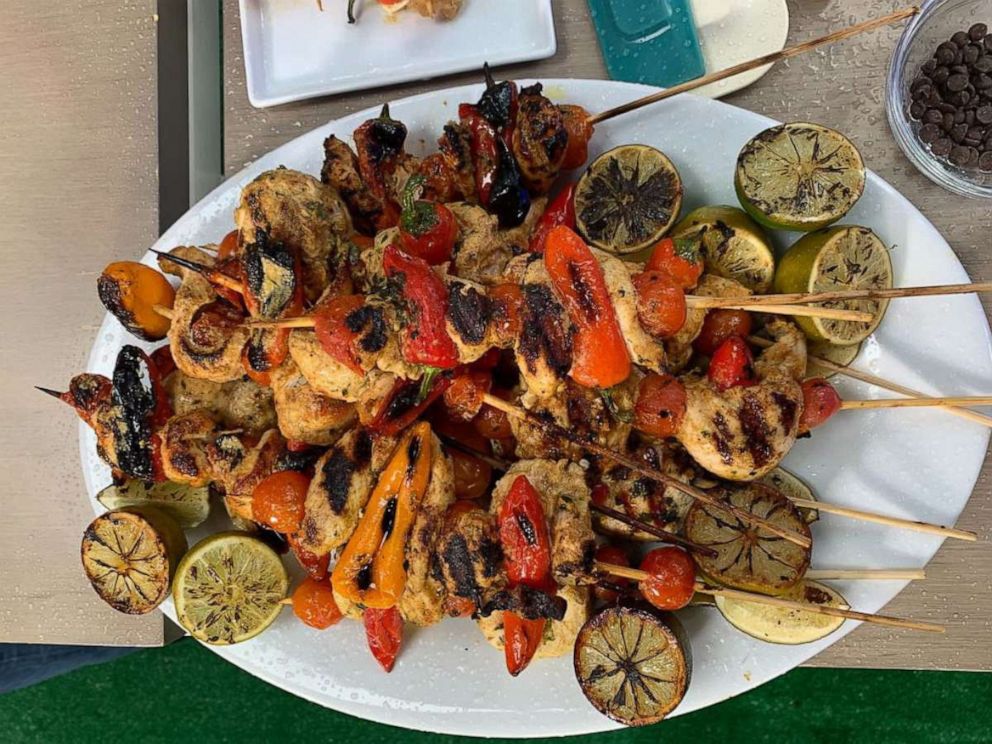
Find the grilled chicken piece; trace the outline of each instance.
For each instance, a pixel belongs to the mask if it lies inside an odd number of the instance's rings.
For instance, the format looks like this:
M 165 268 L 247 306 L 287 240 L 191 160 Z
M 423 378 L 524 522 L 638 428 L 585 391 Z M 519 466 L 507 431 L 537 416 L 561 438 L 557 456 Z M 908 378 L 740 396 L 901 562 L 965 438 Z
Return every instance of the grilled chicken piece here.
M 348 144 L 339 139 L 334 135 L 330 135 L 324 142 L 325 157 L 321 172 L 321 179 L 323 183 L 336 189 L 345 203 L 356 230 L 366 235 L 374 235 L 384 212 L 384 202 L 374 194 L 364 182 L 359 173 L 357 156 Z
M 204 486 L 214 480 L 214 474 L 208 451 L 217 429 L 217 422 L 208 410 L 195 410 L 184 414 L 172 416 L 158 433 L 161 443 L 160 452 L 164 474 L 170 481 L 187 484 L 196 487 Z
M 461 8 L 463 0 L 411 0 L 408 7 L 423 16 L 436 20 L 449 21 L 455 18 Z
M 368 401 L 380 400 L 392 389 L 395 379 L 393 375 L 374 368 L 364 375 L 360 375 L 348 367 L 338 362 L 325 353 L 317 340 L 313 331 L 297 329 L 290 334 L 289 347 L 291 357 L 309 384 L 316 392 L 337 400 L 361 404 Z
M 182 282 L 176 293 L 171 324 L 168 334 L 171 353 L 178 369 L 189 377 L 217 383 L 224 383 L 241 379 L 244 373 L 241 356 L 242 350 L 249 338 L 249 332 L 243 324 L 244 316 L 241 310 L 218 295 L 210 281 L 199 273 L 180 267 L 161 257 L 159 263 L 163 270 L 181 277 Z M 214 258 L 196 248 L 180 247 L 169 252 L 211 266 Z
M 454 215 L 459 226 L 459 236 L 455 244 L 452 274 L 488 287 L 507 281 L 507 265 L 513 258 L 526 252 L 533 227 L 545 209 L 547 201 L 543 197 L 533 200 L 527 216 L 520 226 L 507 230 L 499 230 L 498 219 L 479 206 L 466 203 L 453 203 L 447 205 Z
M 448 290 L 448 306 L 446 318 L 446 330 L 458 349 L 460 364 L 468 364 L 481 358 L 489 349 L 505 345 L 498 331 L 499 307 L 487 296 L 485 287 L 465 279 L 444 275 L 443 278 Z
M 685 515 L 692 503 L 692 498 L 672 487 L 668 487 L 640 475 L 617 463 L 605 462 L 597 480 L 607 488 L 606 499 L 603 505 L 673 533 L 679 533 Z M 696 473 L 695 464 L 684 450 L 671 444 L 640 441 L 631 448 L 630 455 L 650 468 L 658 470 L 685 483 L 691 483 Z M 594 513 L 593 521 L 599 531 L 632 540 L 652 542 L 657 540 L 656 536 L 640 531 L 620 521 Z
M 568 142 L 568 135 L 560 109 L 542 94 L 542 85 L 537 83 L 520 90 L 518 98 L 518 111 L 512 137 L 512 150 L 526 187 L 534 194 L 547 194 L 558 175 Z
M 765 328 L 776 342 L 758 357 L 754 366 L 759 383 L 748 387 L 735 387 L 721 392 L 705 377 L 691 377 L 684 380 L 687 398 L 687 411 L 677 438 L 698 464 L 718 477 L 736 481 L 750 481 L 765 475 L 777 466 L 795 443 L 803 401 L 799 379 L 805 370 L 806 354 L 805 341 L 800 331 L 788 321 L 772 320 Z
M 571 653 L 580 630 L 588 618 L 592 606 L 588 587 L 566 585 L 559 588 L 557 596 L 567 602 L 564 617 L 560 620 L 548 620 L 540 643 L 535 654 L 534 659 L 559 657 Z M 488 642 L 496 648 L 502 650 L 504 646 L 503 612 L 499 611 L 478 620 L 478 625 Z
M 471 600 L 477 609 L 491 601 L 495 594 L 506 586 L 506 577 L 502 567 L 503 553 L 500 545 L 495 515 L 480 508 L 446 515 L 433 563 L 434 577 L 443 582 L 447 594 Z
M 83 373 L 73 377 L 70 382 L 68 391 L 59 397 L 74 408 L 80 418 L 92 428 L 97 440 L 97 454 L 118 473 L 115 439 L 115 425 L 112 397 L 113 382 L 104 375 Z
M 541 496 L 542 504 L 552 538 L 552 574 L 558 584 L 589 583 L 595 549 L 595 540 L 588 506 L 589 494 L 582 467 L 564 460 L 554 461 L 541 459 L 519 461 L 510 466 L 506 473 L 495 485 L 489 511 L 496 516 L 515 478 L 524 474 Z
M 242 190 L 240 203 L 234 216 L 244 245 L 262 241 L 263 237 L 284 245 L 300 257 L 302 263 L 304 292 L 310 302 L 315 302 L 329 286 L 343 292 L 350 288 L 348 257 L 352 224 L 347 208 L 335 189 L 306 174 L 282 167 L 262 174 Z
M 230 517 L 251 520 L 253 492 L 258 483 L 273 472 L 279 459 L 285 453 L 285 440 L 277 430 L 271 429 L 264 433 L 255 444 L 252 439 L 245 439 L 233 434 L 220 435 L 208 443 L 207 454 L 215 480 L 225 491 L 224 502 Z
M 226 383 L 218 383 L 192 377 L 177 369 L 164 382 L 171 401 L 173 410 L 178 415 L 205 409 L 223 428 L 242 428 L 246 433 L 258 435 L 276 425 L 276 414 L 273 404 L 272 390 L 261 386 L 250 380 L 238 380 Z
M 686 314 L 686 320 L 681 329 L 672 337 L 664 342 L 668 360 L 669 371 L 674 372 L 682 370 L 689 362 L 693 353 L 692 343 L 700 335 L 708 310 L 689 308 Z M 694 295 L 720 297 L 746 297 L 751 294 L 750 290 L 733 280 L 710 274 L 703 274 L 693 292 Z
M 289 359 L 272 374 L 272 387 L 279 430 L 286 439 L 299 441 L 312 445 L 327 446 L 337 441 L 341 434 L 355 423 L 357 417 L 354 405 L 325 396 L 315 391 L 292 360 Z
M 445 160 L 453 181 L 455 194 L 470 202 L 476 202 L 474 165 L 471 153 L 471 135 L 467 126 L 459 122 L 450 122 L 444 126 L 443 131 L 438 143 L 440 153 Z
M 396 440 L 391 438 L 373 437 L 364 429 L 356 428 L 348 432 L 315 463 L 315 475 L 309 487 L 305 504 L 305 512 L 297 538 L 301 547 L 320 557 L 343 546 L 351 536 L 358 523 L 362 511 L 379 475 L 395 448 Z
M 435 624 L 444 618 L 444 584 L 436 578 L 432 569 L 432 561 L 439 544 L 446 511 L 455 498 L 452 465 L 450 458 L 445 454 L 437 437 L 432 435 L 432 458 L 430 480 L 427 490 L 419 506 L 407 541 L 405 553 L 407 573 L 406 585 L 397 605 L 404 619 L 417 625 L 424 626 Z

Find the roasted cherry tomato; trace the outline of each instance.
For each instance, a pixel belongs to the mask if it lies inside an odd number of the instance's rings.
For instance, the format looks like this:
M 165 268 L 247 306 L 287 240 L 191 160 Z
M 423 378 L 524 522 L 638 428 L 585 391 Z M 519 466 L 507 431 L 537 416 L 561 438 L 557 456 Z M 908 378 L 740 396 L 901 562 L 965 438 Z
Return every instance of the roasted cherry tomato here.
M 475 428 L 485 439 L 509 439 L 513 437 L 513 430 L 508 417 L 506 413 L 490 406 L 484 405 L 473 422 Z
M 270 475 L 258 483 L 253 492 L 252 501 L 252 517 L 255 521 L 267 526 L 277 532 L 288 534 L 298 530 L 304 515 L 304 506 L 310 479 L 305 475 L 296 471 L 280 471 Z
M 405 186 L 402 197 L 402 211 L 399 224 L 399 237 L 403 250 L 413 256 L 419 257 L 431 265 L 438 265 L 450 260 L 458 234 L 458 225 L 453 213 L 444 205 L 436 202 L 416 199 L 415 195 L 422 190 L 426 179 L 420 174 L 409 177 Z
M 171 346 L 167 344 L 155 350 L 150 356 L 152 362 L 158 371 L 160 378 L 164 381 L 172 372 L 176 370 L 176 365 L 171 352 Z
M 468 422 L 478 415 L 483 405 L 484 395 L 489 392 L 492 384 L 492 375 L 484 370 L 474 370 L 466 368 L 461 368 L 453 375 L 451 383 L 444 392 L 444 405 L 452 416 Z
M 650 574 L 650 578 L 640 581 L 639 588 L 643 596 L 654 606 L 662 610 L 676 610 L 685 607 L 693 598 L 695 582 L 695 565 L 691 556 L 686 552 L 676 547 L 662 547 L 650 551 L 641 562 L 640 569 Z
M 662 339 L 674 336 L 682 327 L 686 321 L 687 309 L 684 291 L 666 272 L 650 270 L 639 273 L 633 277 L 633 283 L 637 292 L 637 315 L 642 326 L 652 335 Z
M 690 289 L 696 286 L 704 269 L 704 262 L 697 245 L 694 241 L 681 239 L 664 238 L 656 244 L 646 265 L 646 270 L 657 270 L 665 272 L 683 289 Z
M 576 220 L 574 202 L 575 183 L 569 183 L 560 191 L 550 203 L 536 224 L 529 243 L 529 251 L 536 253 L 543 254 L 548 234 L 553 228 L 562 225 L 574 229 L 576 225 Z
M 716 350 L 728 337 L 735 336 L 746 338 L 752 332 L 752 314 L 744 310 L 724 309 L 713 309 L 707 313 L 699 335 L 693 343 L 694 350 L 706 356 L 712 356 Z
M 618 547 L 609 545 L 603 545 L 598 548 L 595 554 L 595 561 L 623 566 L 630 566 L 630 561 L 625 551 Z M 607 586 L 597 585 L 594 590 L 595 597 L 604 602 L 611 604 L 616 602 L 619 597 L 618 591 Z M 628 585 L 631 581 L 625 577 L 609 576 L 607 580 L 609 584 L 620 587 Z
M 373 655 L 386 672 L 391 672 L 402 643 L 403 620 L 397 608 L 391 607 L 387 609 L 366 608 L 363 613 L 363 621 L 368 645 Z
M 799 422 L 799 429 L 800 433 L 806 432 L 823 424 L 838 411 L 840 410 L 842 401 L 839 395 L 830 383 L 822 378 L 811 378 L 804 381 L 801 386 L 803 395 L 803 409 Z
M 666 438 L 676 436 L 686 412 L 686 392 L 684 386 L 674 376 L 651 373 L 644 377 L 639 384 L 637 398 L 635 403 L 633 425 L 638 430 L 655 437 Z
M 499 510 L 500 541 L 503 548 L 507 576 L 511 582 L 541 589 L 546 583 L 551 563 L 551 545 L 549 531 L 539 493 L 524 475 L 519 475 L 513 482 Z
M 222 240 L 219 246 L 217 261 L 219 262 L 232 257 L 237 254 L 239 243 L 239 231 L 236 229 L 229 232 Z
M 512 676 L 517 676 L 524 670 L 537 651 L 542 639 L 545 626 L 547 621 L 543 619 L 527 619 L 513 612 L 507 611 L 503 613 L 504 637 L 504 650 L 507 669 Z
M 152 268 L 134 261 L 122 261 L 109 264 L 97 280 L 98 295 L 105 308 L 114 315 L 129 332 L 144 340 L 155 341 L 165 338 L 172 322 L 156 311 L 155 306 L 172 308 L 175 298 L 175 291 L 164 275 Z
M 492 469 L 490 465 L 478 458 L 454 449 L 449 449 L 448 453 L 452 461 L 455 497 L 459 499 L 477 499 L 484 495 L 488 489 L 492 478 Z
M 744 339 L 738 336 L 732 336 L 724 341 L 717 349 L 711 358 L 708 370 L 708 376 L 711 382 L 721 391 L 740 386 L 748 386 L 756 384 L 753 366 L 753 359 L 750 349 Z
M 333 590 L 330 582 L 326 580 L 320 581 L 307 577 L 295 590 L 292 597 L 292 605 L 294 614 L 308 626 L 321 630 L 327 629 L 341 620 L 343 616 L 335 601 Z

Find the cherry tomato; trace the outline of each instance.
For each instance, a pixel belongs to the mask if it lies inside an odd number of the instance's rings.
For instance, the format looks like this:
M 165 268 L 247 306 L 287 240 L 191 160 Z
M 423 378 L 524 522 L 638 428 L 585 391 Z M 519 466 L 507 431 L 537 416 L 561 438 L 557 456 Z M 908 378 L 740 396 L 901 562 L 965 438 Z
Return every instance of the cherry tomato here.
M 165 380 L 172 372 L 176 370 L 176 365 L 171 353 L 171 346 L 167 344 L 155 350 L 150 356 L 152 363 L 158 371 L 161 380 Z
M 445 206 L 437 202 L 415 199 L 414 195 L 422 189 L 426 181 L 424 175 L 416 174 L 408 179 L 402 196 L 403 208 L 399 225 L 399 237 L 403 250 L 413 256 L 419 257 L 431 265 L 438 265 L 450 260 L 458 234 L 459 228 L 453 213 Z
M 366 640 L 373 655 L 386 672 L 391 672 L 402 643 L 403 620 L 397 608 L 393 607 L 386 609 L 366 608 L 363 613 L 363 622 L 366 633 Z
M 230 232 L 224 237 L 219 246 L 218 253 L 218 262 L 219 262 L 236 255 L 238 250 L 239 236 L 239 231 L 236 229 Z
M 492 476 L 492 467 L 478 458 L 454 449 L 449 449 L 448 453 L 452 460 L 454 487 L 456 498 L 461 499 L 477 499 L 486 493 L 490 484 Z
M 466 421 L 473 419 L 480 411 L 483 405 L 483 396 L 490 391 L 492 383 L 492 375 L 483 370 L 460 369 L 453 377 L 450 386 L 443 392 L 443 397 L 446 408 L 452 417 Z
M 684 291 L 669 275 L 662 271 L 650 270 L 639 273 L 633 277 L 633 283 L 637 292 L 637 315 L 642 326 L 650 333 L 659 338 L 668 338 L 676 334 L 685 323 L 687 311 Z
M 306 495 L 310 480 L 306 475 L 295 471 L 280 471 L 270 475 L 257 484 L 254 490 L 252 500 L 252 517 L 255 521 L 265 525 L 280 533 L 293 533 L 297 531 L 303 518 Z
M 308 626 L 322 630 L 330 627 L 340 621 L 343 616 L 335 601 L 331 584 L 328 580 L 318 581 L 308 577 L 295 589 L 292 598 L 293 613 Z
M 624 566 L 630 566 L 630 561 L 625 551 L 618 547 L 609 545 L 603 545 L 598 548 L 595 554 L 595 561 Z M 603 602 L 611 604 L 617 601 L 619 594 L 615 589 L 597 585 L 594 590 L 595 596 Z M 610 584 L 618 586 L 627 586 L 631 581 L 625 577 L 610 576 L 608 580 Z
M 652 373 L 643 378 L 639 384 L 637 398 L 635 405 L 633 425 L 638 430 L 655 437 L 664 438 L 675 436 L 679 430 L 686 411 L 686 392 L 682 384 L 672 375 L 661 375 Z
M 476 429 L 485 439 L 509 439 L 513 437 L 513 431 L 506 413 L 485 404 L 473 422 Z
M 739 336 L 744 339 L 752 332 L 752 314 L 744 310 L 720 309 L 714 309 L 707 313 L 699 335 L 692 345 L 696 351 L 707 356 L 712 356 L 718 347 L 728 338 L 732 336 Z
M 708 376 L 720 392 L 737 386 L 748 386 L 756 384 L 753 367 L 753 359 L 750 349 L 744 339 L 738 336 L 732 336 L 727 339 L 716 349 L 710 361 Z
M 580 106 L 574 105 L 559 105 L 559 109 L 562 115 L 565 128 L 568 134 L 566 151 L 561 163 L 561 169 L 566 170 L 574 169 L 583 165 L 588 158 L 588 144 L 593 132 L 593 126 L 590 122 L 590 114 Z
M 690 289 L 696 286 L 704 268 L 703 259 L 695 242 L 690 240 L 663 238 L 655 246 L 645 266 L 646 270 L 659 270 L 665 272 L 683 289 Z
M 651 574 L 650 578 L 641 581 L 638 586 L 642 594 L 652 605 L 662 610 L 675 610 L 685 607 L 693 598 L 695 581 L 695 565 L 691 556 L 686 552 L 676 547 L 662 547 L 650 551 L 641 562 L 640 569 Z
M 840 396 L 829 382 L 822 378 L 811 378 L 804 381 L 801 386 L 803 394 L 803 409 L 799 422 L 799 428 L 800 434 L 806 432 L 823 424 L 839 410 L 842 402 Z

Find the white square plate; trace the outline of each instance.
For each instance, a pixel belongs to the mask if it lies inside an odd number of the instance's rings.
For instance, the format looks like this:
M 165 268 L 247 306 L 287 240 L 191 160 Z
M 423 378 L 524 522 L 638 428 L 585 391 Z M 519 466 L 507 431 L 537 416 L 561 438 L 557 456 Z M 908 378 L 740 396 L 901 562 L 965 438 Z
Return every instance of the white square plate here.
M 442 22 L 424 18 L 413 12 L 404 12 L 391 22 L 375 0 L 360 0 L 358 23 L 346 23 L 346 0 L 324 0 L 324 12 L 319 11 L 316 0 L 240 0 L 245 65 L 249 101 L 260 108 L 317 96 L 380 86 L 480 68 L 487 62 L 492 66 L 546 58 L 554 55 L 557 46 L 550 0 L 468 0 L 454 21 Z

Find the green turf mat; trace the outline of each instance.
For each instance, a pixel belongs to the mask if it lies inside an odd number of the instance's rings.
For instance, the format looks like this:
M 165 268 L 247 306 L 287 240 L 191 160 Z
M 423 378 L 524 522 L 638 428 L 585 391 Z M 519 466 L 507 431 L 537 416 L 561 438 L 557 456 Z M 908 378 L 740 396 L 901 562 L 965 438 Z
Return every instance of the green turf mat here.
M 165 648 L 145 650 L 100 666 L 91 667 L 0 697 L 0 742 L 142 742 L 214 742 L 301 741 L 307 744 L 340 742 L 437 744 L 472 740 L 410 732 L 353 718 L 298 699 L 246 674 L 188 639 Z M 805 742 L 885 744 L 889 742 L 944 742 L 960 744 L 992 741 L 992 674 L 843 670 L 797 669 L 780 679 L 720 705 L 647 728 L 577 739 L 582 742 L 633 743 L 714 742 L 751 744 Z

